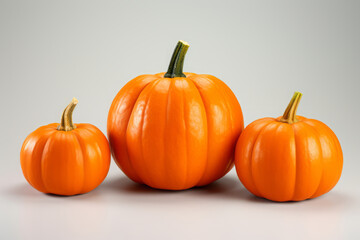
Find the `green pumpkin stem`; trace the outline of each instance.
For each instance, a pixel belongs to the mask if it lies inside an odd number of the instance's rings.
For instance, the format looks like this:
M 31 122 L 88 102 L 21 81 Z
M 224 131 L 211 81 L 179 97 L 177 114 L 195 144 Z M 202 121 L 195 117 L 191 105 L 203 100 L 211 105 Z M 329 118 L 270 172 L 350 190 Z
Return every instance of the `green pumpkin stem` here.
M 70 131 L 76 128 L 76 127 L 73 123 L 72 119 L 72 115 L 75 107 L 77 105 L 78 101 L 76 98 L 73 98 L 71 102 L 65 109 L 63 112 L 61 119 L 61 122 L 57 129 L 57 130 L 64 131 Z
M 286 109 L 281 119 L 279 120 L 282 122 L 288 123 L 290 124 L 295 123 L 299 121 L 296 117 L 296 113 L 298 106 L 299 103 L 302 96 L 302 93 L 298 92 L 295 92 Z
M 183 68 L 184 60 L 186 53 L 189 47 L 189 45 L 187 42 L 180 40 L 177 44 L 173 53 L 169 66 L 168 70 L 164 76 L 166 78 L 185 77 L 187 76 L 183 73 Z

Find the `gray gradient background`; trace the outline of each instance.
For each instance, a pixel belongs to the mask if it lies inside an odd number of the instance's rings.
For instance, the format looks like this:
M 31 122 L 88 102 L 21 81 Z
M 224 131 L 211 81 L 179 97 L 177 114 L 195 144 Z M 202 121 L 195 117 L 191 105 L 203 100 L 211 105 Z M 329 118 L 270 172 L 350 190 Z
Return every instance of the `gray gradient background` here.
M 274 238 L 281 239 L 360 239 L 360 213 L 359 168 L 359 132 L 360 22 L 360 1 L 96 1 L 0 1 L 0 57 L 1 103 L 0 239 L 226 239 Z M 235 93 L 242 107 L 246 125 L 258 118 L 281 115 L 294 91 L 300 91 L 304 94 L 297 114 L 323 121 L 337 134 L 344 152 L 344 168 L 341 180 L 331 192 L 317 199 L 295 203 L 279 204 L 256 198 L 245 190 L 232 170 L 227 176 L 208 187 L 177 192 L 156 191 L 133 183 L 125 177 L 113 162 L 108 177 L 102 185 L 88 194 L 72 197 L 58 197 L 41 194 L 30 187 L 22 175 L 19 160 L 19 152 L 24 138 L 39 126 L 59 121 L 62 110 L 74 96 L 80 100 L 74 115 L 74 122 L 90 122 L 106 132 L 107 113 L 113 98 L 125 83 L 140 74 L 165 71 L 175 44 L 180 38 L 190 43 L 184 71 L 212 74 L 226 82 Z

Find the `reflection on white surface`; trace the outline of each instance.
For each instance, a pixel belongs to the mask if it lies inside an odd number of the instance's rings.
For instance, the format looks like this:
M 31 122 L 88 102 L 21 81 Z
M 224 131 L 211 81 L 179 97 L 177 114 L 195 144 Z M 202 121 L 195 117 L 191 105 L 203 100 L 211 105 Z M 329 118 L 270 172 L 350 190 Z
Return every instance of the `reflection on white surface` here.
M 341 239 L 344 235 L 346 220 L 346 210 L 354 203 L 347 196 L 336 190 L 319 198 L 302 202 L 276 203 L 255 197 L 246 191 L 241 185 L 233 171 L 222 179 L 206 187 L 180 191 L 169 191 L 157 190 L 134 183 L 116 171 L 107 181 L 94 191 L 87 194 L 70 197 L 62 197 L 43 194 L 34 190 L 24 182 L 7 188 L 6 196 L 7 202 L 6 212 L 9 220 L 5 225 L 13 227 L 6 230 L 9 237 L 21 239 L 45 239 L 51 235 L 51 239 L 80 238 L 95 239 L 104 238 L 115 239 L 120 237 L 124 239 L 142 238 L 175 239 L 185 239 L 190 235 L 195 239 L 199 239 L 205 236 L 210 239 L 236 239 L 249 236 L 264 238 L 271 236 L 280 239 Z
M 60 239 L 71 236 L 86 236 L 91 238 L 93 235 L 100 236 L 103 228 L 104 219 L 106 218 L 106 206 L 101 204 L 101 197 L 98 192 L 94 191 L 87 195 L 87 194 L 72 197 L 58 196 L 40 193 L 30 187 L 26 183 L 15 187 L 12 192 L 12 199 L 10 207 L 12 217 L 14 221 L 13 223 L 16 228 L 13 233 L 19 239 L 34 239 L 41 237 L 51 236 L 56 239 Z

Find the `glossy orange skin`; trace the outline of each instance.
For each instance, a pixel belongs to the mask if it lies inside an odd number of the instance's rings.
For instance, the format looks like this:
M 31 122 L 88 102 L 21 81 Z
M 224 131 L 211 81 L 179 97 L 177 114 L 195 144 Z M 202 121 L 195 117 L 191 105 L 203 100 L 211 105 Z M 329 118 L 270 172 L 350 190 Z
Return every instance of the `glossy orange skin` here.
M 23 173 L 27 181 L 36 189 L 44 193 L 48 193 L 60 195 L 72 195 L 85 193 L 90 191 L 97 187 L 105 178 L 108 172 L 110 164 L 110 150 L 108 142 L 103 133 L 97 128 L 90 124 L 76 124 L 76 129 L 67 132 L 56 130 L 59 124 L 53 123 L 39 128 L 30 134 L 23 143 L 20 156 Z
M 330 191 L 336 184 L 340 178 L 343 164 L 343 157 L 340 144 L 336 136 L 329 127 L 320 121 L 299 116 L 296 116 L 300 121 L 292 124 L 284 123 L 279 121 L 280 117 L 276 119 L 272 118 L 265 118 L 255 121 L 246 127 L 239 139 L 236 147 L 235 164 L 238 176 L 245 187 L 256 196 L 265 198 L 274 201 L 299 201 L 320 196 Z
M 120 168 L 129 178 L 136 182 L 145 184 L 154 188 L 173 190 L 180 190 L 208 184 L 224 176 L 233 166 L 233 158 L 236 142 L 243 128 L 243 118 L 241 108 L 234 94 L 222 81 L 210 75 L 199 75 L 192 73 L 184 73 L 188 77 L 164 78 L 164 72 L 153 75 L 141 75 L 132 80 L 123 87 L 114 99 L 109 112 L 108 121 L 108 135 L 113 157 Z

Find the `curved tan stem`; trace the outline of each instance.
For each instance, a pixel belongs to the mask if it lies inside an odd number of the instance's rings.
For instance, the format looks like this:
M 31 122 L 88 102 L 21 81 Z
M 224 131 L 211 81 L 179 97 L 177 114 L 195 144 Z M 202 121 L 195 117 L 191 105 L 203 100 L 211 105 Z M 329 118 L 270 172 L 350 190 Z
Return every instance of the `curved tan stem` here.
M 299 103 L 302 96 L 302 93 L 298 92 L 295 92 L 283 115 L 281 119 L 279 120 L 282 122 L 288 123 L 290 124 L 295 123 L 299 121 L 296 117 L 296 113 L 298 106 Z
M 73 123 L 72 119 L 72 115 L 75 107 L 77 105 L 78 101 L 76 98 L 73 98 L 71 102 L 65 109 L 63 112 L 61 119 L 61 122 L 57 129 L 61 131 L 70 131 L 76 128 L 76 127 Z

